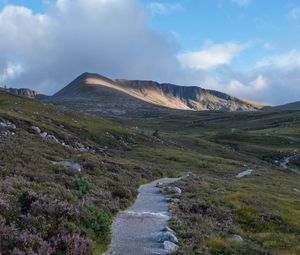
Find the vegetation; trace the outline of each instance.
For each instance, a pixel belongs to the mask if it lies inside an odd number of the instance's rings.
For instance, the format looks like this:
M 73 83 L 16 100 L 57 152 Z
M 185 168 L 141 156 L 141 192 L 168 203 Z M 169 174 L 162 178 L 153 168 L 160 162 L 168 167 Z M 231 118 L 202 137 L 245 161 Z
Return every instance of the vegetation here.
M 2 254 L 101 254 L 109 242 L 111 221 L 117 212 L 129 206 L 135 198 L 140 184 L 165 176 L 175 176 L 182 172 L 193 172 L 190 177 L 182 180 L 177 184 L 182 190 L 179 203 L 172 206 L 173 217 L 170 223 L 177 233 L 180 240 L 180 254 L 300 254 L 300 206 L 300 179 L 294 172 L 280 168 L 279 163 L 287 156 L 296 155 L 288 167 L 299 170 L 300 126 L 300 111 L 227 113 L 217 112 L 194 112 L 167 110 L 140 112 L 126 119 L 113 117 L 109 120 L 94 116 L 86 115 L 0 92 L 0 121 L 4 119 L 16 124 L 16 129 L 0 128 L 0 245 Z M 80 163 L 82 171 L 67 169 L 54 163 L 65 160 Z M 55 136 L 61 143 L 54 142 L 43 138 L 33 130 L 32 126 L 40 127 L 41 131 Z M 254 170 L 252 176 L 238 179 L 234 176 L 249 168 Z M 80 150 L 76 147 L 79 143 L 90 149 Z M 159 136 L 153 136 L 153 130 L 159 130 Z M 234 235 L 239 235 L 244 241 L 237 241 Z M 4 130 L 16 133 L 4 134 Z

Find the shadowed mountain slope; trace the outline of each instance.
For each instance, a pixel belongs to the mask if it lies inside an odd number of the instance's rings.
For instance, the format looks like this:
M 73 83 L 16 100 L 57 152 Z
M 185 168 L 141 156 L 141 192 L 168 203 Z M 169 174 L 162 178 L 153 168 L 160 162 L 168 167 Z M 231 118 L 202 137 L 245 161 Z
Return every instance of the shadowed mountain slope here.
M 263 110 L 273 110 L 277 111 L 294 110 L 300 110 L 300 101 L 298 101 L 296 102 L 290 103 L 282 105 L 271 107 L 264 107 Z

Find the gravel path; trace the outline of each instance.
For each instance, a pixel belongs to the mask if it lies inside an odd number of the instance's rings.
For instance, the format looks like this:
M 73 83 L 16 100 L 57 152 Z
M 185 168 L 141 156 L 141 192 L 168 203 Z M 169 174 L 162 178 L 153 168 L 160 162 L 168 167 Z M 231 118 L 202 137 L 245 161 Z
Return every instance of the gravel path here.
M 141 255 L 168 254 L 162 248 L 162 244 L 155 242 L 154 238 L 155 234 L 159 232 L 161 228 L 165 227 L 170 216 L 168 211 L 169 203 L 164 195 L 160 193 L 159 188 L 155 186 L 158 182 L 163 183 L 171 183 L 180 179 L 178 178 L 164 178 L 141 186 L 139 189 L 139 194 L 133 206 L 127 210 L 118 214 L 112 226 L 112 242 L 110 248 L 104 255 Z

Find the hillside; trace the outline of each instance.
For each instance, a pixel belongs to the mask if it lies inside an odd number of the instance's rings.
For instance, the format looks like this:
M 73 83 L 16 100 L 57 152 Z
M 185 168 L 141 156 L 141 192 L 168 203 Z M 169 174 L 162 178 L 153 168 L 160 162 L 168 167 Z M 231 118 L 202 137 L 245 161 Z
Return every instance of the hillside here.
M 300 101 L 297 102 L 289 103 L 288 104 L 280 105 L 272 107 L 264 107 L 263 110 L 271 110 L 278 111 L 295 110 L 300 110 Z
M 134 111 L 138 108 L 141 109 L 162 108 L 167 108 L 185 110 L 210 110 L 233 111 L 242 111 L 257 110 L 263 106 L 216 91 L 203 89 L 199 87 L 180 86 L 171 84 L 162 84 L 152 81 L 126 80 L 112 80 L 97 74 L 84 73 L 64 88 L 48 99 L 57 103 L 70 105 L 81 111 L 94 112 L 98 112 L 126 113 Z
M 171 206 L 173 217 L 170 223 L 178 235 L 180 248 L 179 254 L 299 254 L 300 249 L 299 202 L 300 181 L 295 169 L 300 168 L 300 156 L 298 151 L 300 144 L 300 111 L 286 112 L 223 112 L 170 110 L 140 113 L 133 119 L 122 118 L 117 123 L 98 117 L 78 113 L 38 101 L 0 92 L 0 226 L 0 251 L 4 254 L 25 254 L 50 255 L 58 254 L 75 255 L 99 255 L 105 250 L 110 240 L 110 229 L 111 221 L 118 211 L 127 208 L 135 198 L 140 184 L 166 176 L 172 177 L 191 170 L 192 175 L 176 184 L 182 189 L 178 202 Z M 253 169 L 252 175 L 238 180 L 235 175 L 248 169 Z M 286 158 L 291 158 L 286 169 L 280 167 Z M 243 241 L 235 241 L 233 235 L 239 235 Z

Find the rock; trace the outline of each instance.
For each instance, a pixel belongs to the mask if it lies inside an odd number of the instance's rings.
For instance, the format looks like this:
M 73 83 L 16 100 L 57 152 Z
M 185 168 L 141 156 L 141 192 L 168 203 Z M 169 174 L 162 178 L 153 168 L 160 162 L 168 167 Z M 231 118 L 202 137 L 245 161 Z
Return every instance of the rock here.
M 237 175 L 236 178 L 241 178 L 246 177 L 251 175 L 253 171 L 252 169 L 248 169 L 248 170 L 242 172 Z
M 157 182 L 156 185 L 156 187 L 161 188 L 163 185 L 163 183 L 159 182 Z
M 167 226 L 163 228 L 162 231 L 169 232 L 173 234 L 174 235 L 176 235 L 176 232 L 169 227 Z
M 169 187 L 168 190 L 173 193 L 181 194 L 182 192 L 182 190 L 180 188 L 176 187 Z
M 48 136 L 47 132 L 43 132 L 39 135 L 43 138 L 46 138 L 47 134 Z
M 16 135 L 15 134 L 15 133 L 8 130 L 9 131 L 1 131 L 0 133 L 0 137 L 8 137 Z
M 31 128 L 35 133 L 40 134 L 41 133 L 41 129 L 39 127 L 33 126 Z
M 86 152 L 90 149 L 88 148 L 87 148 L 82 144 L 80 142 L 76 142 L 75 145 L 75 149 L 81 152 Z
M 45 138 L 50 141 L 57 143 L 60 143 L 58 139 L 53 135 L 46 135 L 46 137 Z
M 180 200 L 177 198 L 166 198 L 166 201 L 174 204 L 174 203 L 178 203 Z
M 158 242 L 162 242 L 167 241 L 176 242 L 177 244 L 178 240 L 177 237 L 171 232 L 169 231 L 165 231 L 167 232 L 160 232 L 155 236 L 155 240 Z
M 168 241 L 164 241 L 163 244 L 164 249 L 168 252 L 173 253 L 171 252 L 176 252 L 179 248 L 179 246 L 172 242 Z
M 53 162 L 53 164 L 58 165 L 60 165 L 66 168 L 66 169 L 75 170 L 80 172 L 82 169 L 80 165 L 80 164 L 68 161 L 61 161 L 59 162 Z
M 232 236 L 232 239 L 238 242 L 242 242 L 243 240 L 243 239 L 240 235 L 236 235 L 236 234 Z
M 0 121 L 0 128 L 9 128 L 16 129 L 16 125 L 9 121 L 10 120 L 2 119 L 4 120 Z

